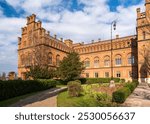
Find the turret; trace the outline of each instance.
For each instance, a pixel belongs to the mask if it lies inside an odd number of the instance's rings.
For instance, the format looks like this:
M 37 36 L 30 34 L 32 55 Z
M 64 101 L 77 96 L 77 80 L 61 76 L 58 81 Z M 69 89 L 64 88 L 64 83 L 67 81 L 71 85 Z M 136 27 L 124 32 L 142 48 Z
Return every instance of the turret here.
M 27 25 L 33 22 L 35 22 L 36 18 L 36 15 L 34 14 L 30 15 L 32 16 L 27 17 Z
M 139 19 L 141 17 L 140 8 L 137 8 L 137 19 Z

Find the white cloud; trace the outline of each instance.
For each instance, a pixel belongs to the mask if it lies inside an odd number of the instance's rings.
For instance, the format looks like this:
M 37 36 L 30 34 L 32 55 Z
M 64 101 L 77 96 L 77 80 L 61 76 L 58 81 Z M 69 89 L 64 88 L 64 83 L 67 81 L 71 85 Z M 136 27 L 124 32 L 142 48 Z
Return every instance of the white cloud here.
M 67 9 L 69 8 L 63 5 L 64 1 L 62 0 L 10 0 L 6 0 L 9 4 L 13 6 L 18 12 L 21 10 L 25 11 L 25 14 L 20 18 L 6 18 L 0 8 L 0 43 L 0 71 L 8 71 L 17 69 L 17 38 L 21 33 L 21 29 L 26 23 L 25 16 L 28 16 L 33 13 L 37 14 L 37 17 L 43 21 L 43 25 L 45 29 L 51 31 L 51 34 L 58 34 L 58 37 L 62 37 L 65 39 L 69 38 L 76 42 L 85 41 L 86 43 L 92 40 L 97 40 L 98 38 L 105 39 L 110 39 L 110 22 L 115 19 L 117 19 L 117 30 L 113 32 L 114 37 L 117 33 L 122 36 L 132 35 L 135 34 L 136 28 L 136 8 L 145 6 L 143 2 L 138 5 L 130 6 L 126 8 L 121 5 L 117 7 L 117 12 L 111 12 L 109 7 L 107 3 L 109 0 L 91 0 L 78 0 L 78 4 L 84 4 L 83 10 L 71 11 Z M 72 4 L 70 1 L 67 5 L 68 6 Z

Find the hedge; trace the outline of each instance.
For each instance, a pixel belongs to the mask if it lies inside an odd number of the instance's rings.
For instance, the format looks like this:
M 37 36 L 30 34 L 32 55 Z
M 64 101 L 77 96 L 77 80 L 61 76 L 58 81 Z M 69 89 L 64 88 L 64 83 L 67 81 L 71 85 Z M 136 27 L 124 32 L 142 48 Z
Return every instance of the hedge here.
M 112 98 L 113 102 L 122 103 L 126 100 L 126 99 L 131 93 L 130 89 L 126 87 L 124 87 L 114 92 L 113 93 L 113 100 Z
M 44 90 L 54 87 L 56 87 L 56 82 L 53 80 L 29 80 L 25 81 L 21 80 L 10 80 L 8 81 L 0 81 L 0 100 L 3 100 L 18 96 L 27 94 L 28 93 Z
M 126 99 L 134 90 L 138 85 L 138 81 L 132 81 L 134 82 L 125 84 L 123 88 L 116 90 L 118 91 L 113 92 L 112 97 L 112 101 L 115 102 L 119 103 L 123 103 Z
M 88 82 L 89 83 L 90 81 L 91 84 L 100 83 L 109 83 L 111 80 L 111 78 L 81 78 L 77 79 L 80 80 L 82 84 L 84 84 Z M 120 80 L 120 78 L 114 78 L 112 79 L 116 82 L 119 82 Z

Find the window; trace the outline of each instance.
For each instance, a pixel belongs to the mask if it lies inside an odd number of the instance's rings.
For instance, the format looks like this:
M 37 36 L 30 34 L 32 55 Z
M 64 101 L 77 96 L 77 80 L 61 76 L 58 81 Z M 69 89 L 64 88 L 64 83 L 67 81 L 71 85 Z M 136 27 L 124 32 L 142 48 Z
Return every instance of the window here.
M 49 64 L 52 64 L 52 53 L 50 52 L 48 56 L 49 58 Z
M 95 72 L 94 75 L 95 78 L 98 78 L 99 77 L 98 72 Z
M 94 60 L 94 68 L 98 68 L 99 66 L 99 58 L 97 56 Z
M 104 65 L 105 67 L 109 67 L 110 63 L 110 60 L 104 60 Z
M 86 78 L 89 78 L 89 73 L 86 73 Z
M 116 76 L 118 78 L 122 77 L 121 76 L 121 75 L 120 71 L 117 71 Z
M 105 72 L 105 78 L 108 78 L 109 76 L 109 72 Z
M 90 67 L 90 60 L 88 59 L 86 59 L 84 63 L 86 68 Z
M 57 55 L 56 58 L 56 66 L 59 66 L 60 60 L 60 55 Z
M 134 64 L 135 62 L 134 56 L 130 55 L 128 57 L 128 64 Z
M 144 30 L 143 35 L 143 40 L 147 39 L 146 38 L 146 34 Z
M 104 57 L 104 65 L 105 67 L 109 67 L 110 65 L 110 58 L 111 57 L 108 56 Z
M 120 55 L 117 55 L 115 59 L 115 64 L 117 65 L 121 65 L 122 64 L 122 60 Z

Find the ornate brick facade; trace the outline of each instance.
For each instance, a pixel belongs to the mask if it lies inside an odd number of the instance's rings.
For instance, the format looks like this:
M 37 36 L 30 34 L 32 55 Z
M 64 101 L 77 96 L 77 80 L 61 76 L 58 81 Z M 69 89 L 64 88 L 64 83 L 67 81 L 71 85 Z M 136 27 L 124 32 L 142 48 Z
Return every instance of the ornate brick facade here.
M 86 77 L 111 77 L 111 40 L 101 41 L 93 41 L 91 44 L 77 43 L 74 44 L 72 40 L 68 39 L 68 40 L 63 41 L 63 39 L 57 39 L 57 35 L 51 36 L 49 32 L 42 27 L 42 23 L 40 21 L 36 22 L 36 16 L 34 14 L 27 18 L 27 23 L 26 27 L 22 28 L 22 37 L 18 39 L 18 73 L 19 77 L 25 78 L 25 73 L 27 69 L 27 66 L 34 63 L 35 52 L 36 50 L 40 53 L 42 53 L 41 57 L 47 59 L 50 67 L 54 67 L 54 68 L 58 66 L 58 61 L 63 59 L 69 52 L 74 51 L 78 52 L 82 62 L 83 60 L 86 68 L 81 76 Z M 150 0 L 146 0 L 146 12 L 140 13 L 139 7 L 137 10 L 137 35 L 119 38 L 118 34 L 115 39 L 112 40 L 112 49 L 113 77 L 118 77 L 123 78 L 127 80 L 137 79 L 141 80 L 147 80 L 150 78 L 149 74 L 143 73 L 141 67 L 142 69 L 143 59 L 140 53 L 141 49 L 150 41 L 150 37 L 147 33 L 148 28 L 150 28 Z

